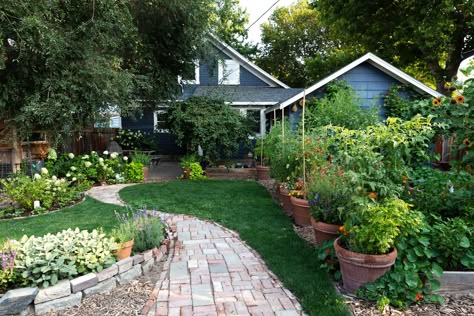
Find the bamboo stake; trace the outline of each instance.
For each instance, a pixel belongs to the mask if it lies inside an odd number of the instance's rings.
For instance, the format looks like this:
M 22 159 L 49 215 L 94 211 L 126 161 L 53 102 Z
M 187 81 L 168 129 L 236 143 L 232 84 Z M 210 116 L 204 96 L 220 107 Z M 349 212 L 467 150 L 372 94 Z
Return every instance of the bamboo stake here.
M 274 110 L 274 125 L 276 125 L 277 119 L 276 114 L 276 110 Z
M 306 170 L 305 143 L 305 110 L 306 96 L 305 94 L 306 92 L 304 88 L 303 95 L 302 115 L 302 141 L 303 161 L 303 185 L 305 188 L 306 184 Z
M 284 121 L 285 123 L 285 118 L 284 109 L 282 109 L 282 136 L 283 146 L 283 150 L 282 151 L 284 157 L 285 151 L 285 126 Z

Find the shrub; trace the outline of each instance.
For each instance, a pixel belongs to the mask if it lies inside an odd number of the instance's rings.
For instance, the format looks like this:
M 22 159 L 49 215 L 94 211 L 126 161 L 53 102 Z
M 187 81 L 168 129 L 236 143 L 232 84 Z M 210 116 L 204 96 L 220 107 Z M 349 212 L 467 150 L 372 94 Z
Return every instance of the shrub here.
M 73 200 L 80 198 L 80 192 L 75 188 L 71 186 L 69 182 L 64 179 L 58 179 L 55 177 L 50 178 L 45 175 L 36 174 L 33 178 L 20 174 L 11 178 L 0 180 L 3 187 L 2 189 L 3 193 L 11 199 L 18 203 L 20 207 L 28 211 L 32 211 L 39 212 L 51 209 L 53 207 L 63 207 Z M 41 208 L 34 210 L 34 201 L 40 201 Z
M 355 94 L 355 92 L 345 81 L 339 81 L 329 85 L 326 91 L 326 95 L 320 99 L 314 99 L 307 108 L 307 124 L 314 128 L 329 125 L 339 126 L 351 129 L 362 129 L 375 124 L 379 121 L 378 106 L 367 108 L 362 106 L 360 101 Z
M 0 294 L 13 284 L 15 280 L 14 265 L 17 252 L 11 244 L 12 243 L 8 242 L 0 247 Z
M 131 163 L 125 166 L 125 178 L 126 182 L 141 182 L 144 180 L 143 165 L 142 163 L 138 162 L 131 162 Z
M 204 172 L 200 164 L 196 162 L 194 162 L 190 164 L 190 180 L 194 180 L 205 179 L 206 177 L 205 175 L 204 177 Z
M 164 237 L 164 227 L 159 217 L 154 212 L 150 212 L 146 210 L 142 210 L 134 213 L 135 223 L 137 227 L 135 232 L 133 250 L 136 254 L 153 248 L 160 244 Z
M 24 236 L 20 241 L 14 242 L 17 252 L 15 263 L 15 269 L 19 274 L 24 284 L 29 285 L 47 287 L 55 284 L 62 279 L 69 279 L 79 274 L 85 274 L 91 272 L 100 272 L 105 267 L 109 266 L 116 261 L 112 252 L 116 249 L 116 244 L 111 238 L 107 238 L 103 232 L 94 230 L 90 233 L 85 230 L 81 231 L 77 228 L 74 230 L 70 229 L 62 231 L 54 235 L 48 234 L 42 237 L 31 236 L 31 237 Z

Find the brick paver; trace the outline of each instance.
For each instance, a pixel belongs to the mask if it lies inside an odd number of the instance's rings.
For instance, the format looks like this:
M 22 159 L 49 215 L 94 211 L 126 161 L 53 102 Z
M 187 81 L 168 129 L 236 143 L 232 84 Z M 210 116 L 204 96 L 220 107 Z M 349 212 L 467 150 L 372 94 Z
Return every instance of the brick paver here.
M 162 216 L 172 230 L 175 238 L 168 260 L 169 268 L 165 268 L 166 274 L 165 278 L 158 281 L 152 294 L 142 314 L 148 316 L 169 315 L 303 315 L 301 306 L 291 292 L 284 288 L 273 273 L 266 266 L 257 253 L 240 240 L 238 234 L 219 225 L 188 216 L 164 214 Z
M 239 235 L 217 224 L 201 220 L 188 216 L 160 213 L 161 217 L 168 225 L 174 238 L 169 245 L 169 254 L 159 278 L 151 295 L 141 314 L 149 316 L 174 315 L 180 316 L 193 315 L 278 315 L 304 315 L 301 307 L 296 298 L 289 290 L 285 289 L 277 278 L 266 266 L 257 253 L 240 240 Z M 117 192 L 127 185 L 111 185 L 92 189 L 87 193 L 92 197 L 102 202 L 123 205 Z

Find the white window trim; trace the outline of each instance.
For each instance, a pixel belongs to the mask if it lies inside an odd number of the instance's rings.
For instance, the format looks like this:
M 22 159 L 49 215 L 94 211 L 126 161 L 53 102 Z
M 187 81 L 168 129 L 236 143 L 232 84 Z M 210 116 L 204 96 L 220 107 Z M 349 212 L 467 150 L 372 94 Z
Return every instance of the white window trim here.
M 223 60 L 219 60 L 218 65 L 218 83 L 224 85 L 240 85 L 240 64 L 238 61 L 231 59 L 225 59 Z M 229 81 L 224 72 L 225 68 L 224 66 L 226 61 L 230 61 L 234 62 L 237 66 L 238 74 L 238 80 L 236 81 Z
M 187 80 L 183 80 L 181 76 L 178 76 L 178 82 L 182 83 L 183 84 L 194 84 L 199 85 L 200 83 L 200 66 L 199 61 L 195 61 L 195 78 L 193 79 Z
M 169 133 L 169 129 L 159 129 L 157 128 L 158 120 L 158 114 L 165 113 L 166 113 L 166 110 L 157 110 L 153 112 L 153 120 L 154 120 L 153 124 L 153 128 L 155 132 L 162 133 Z

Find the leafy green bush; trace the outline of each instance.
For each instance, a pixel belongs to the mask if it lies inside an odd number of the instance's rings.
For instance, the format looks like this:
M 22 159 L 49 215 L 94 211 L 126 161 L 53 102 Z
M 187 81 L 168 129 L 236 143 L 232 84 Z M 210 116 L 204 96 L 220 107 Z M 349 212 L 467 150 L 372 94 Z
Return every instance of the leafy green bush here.
M 130 156 L 131 156 L 132 163 L 133 162 L 140 163 L 144 166 L 149 166 L 151 161 L 151 155 L 148 153 L 137 151 L 133 151 Z
M 143 165 L 142 163 L 138 162 L 130 162 L 132 163 L 126 165 L 125 168 L 125 178 L 126 182 L 141 182 L 144 180 Z
M 375 125 L 379 121 L 378 108 L 377 106 L 367 108 L 362 106 L 360 101 L 357 97 L 354 90 L 344 81 L 338 81 L 328 86 L 326 90 L 326 95 L 322 98 L 312 100 L 307 108 L 306 124 L 314 128 L 329 125 L 338 126 L 353 129 L 363 129 L 371 125 Z
M 0 180 L 2 187 L 2 192 L 8 197 L 18 203 L 20 207 L 28 211 L 42 212 L 50 209 L 53 207 L 63 207 L 73 200 L 80 198 L 80 192 L 75 187 L 71 186 L 69 182 L 64 179 L 57 179 L 54 175 L 51 179 L 45 174 L 42 176 L 37 174 L 32 178 L 25 175 L 19 174 L 14 177 Z M 40 208 L 34 210 L 34 201 L 40 201 Z
M 432 243 L 432 233 L 428 225 L 422 224 L 418 232 L 410 232 L 397 243 L 398 257 L 393 267 L 383 276 L 372 283 L 368 283 L 365 287 L 358 290 L 357 295 L 378 302 L 379 309 L 382 310 L 385 304 L 390 304 L 396 307 L 404 308 L 413 303 L 423 300 L 427 302 L 438 303 L 444 299 L 440 296 L 433 293 L 440 288 L 440 283 L 435 277 L 442 277 L 443 270 L 438 263 L 437 257 L 438 253 L 433 250 Z
M 74 230 L 70 229 L 62 231 L 54 235 L 48 234 L 42 237 L 37 237 L 33 236 L 29 237 L 25 236 L 19 241 L 15 241 L 14 244 L 17 255 L 15 261 L 15 272 L 19 274 L 25 285 L 40 286 L 45 287 L 56 284 L 60 279 L 69 279 L 77 275 L 84 274 L 91 272 L 99 272 L 116 261 L 112 252 L 116 249 L 116 245 L 113 239 L 109 238 L 101 231 L 94 230 L 90 233 L 85 230 L 81 231 L 77 228 Z
M 206 177 L 205 175 L 204 177 L 204 172 L 200 164 L 196 162 L 192 163 L 191 163 L 189 167 L 190 169 L 190 174 L 189 179 L 192 180 L 205 179 Z

